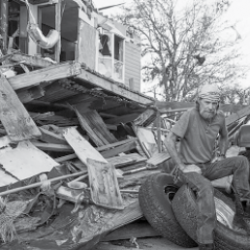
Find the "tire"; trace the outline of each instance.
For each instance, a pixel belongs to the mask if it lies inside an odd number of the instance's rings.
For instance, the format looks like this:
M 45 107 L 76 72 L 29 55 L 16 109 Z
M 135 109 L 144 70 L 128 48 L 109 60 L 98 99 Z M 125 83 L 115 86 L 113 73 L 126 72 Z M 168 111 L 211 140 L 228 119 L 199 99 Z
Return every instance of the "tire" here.
M 197 245 L 186 233 L 179 224 L 175 218 L 172 208 L 171 201 L 176 192 L 179 188 L 173 183 L 173 179 L 170 175 L 160 173 L 149 176 L 146 180 L 142 185 L 139 192 L 139 199 L 140 205 L 144 215 L 151 226 L 161 235 L 176 244 L 183 247 L 189 248 L 197 246 Z
M 231 199 L 227 197 L 217 190 L 215 188 L 215 194 L 214 192 L 216 207 L 217 217 L 221 218 L 220 213 L 223 217 L 228 218 L 227 221 L 231 221 L 231 224 L 221 220 L 217 219 L 217 225 L 214 232 L 215 236 L 214 241 L 216 250 L 250 250 L 250 236 L 244 231 L 235 230 L 233 226 L 233 218 L 235 211 L 235 206 Z M 178 191 L 175 196 L 172 202 L 173 210 L 177 220 L 186 232 L 192 239 L 196 241 L 196 230 L 197 226 L 196 220 L 197 216 L 196 203 L 196 199 L 195 195 L 191 189 L 187 185 L 183 185 Z M 226 212 L 229 210 L 231 211 L 228 216 Z M 218 202 L 223 206 L 218 207 Z

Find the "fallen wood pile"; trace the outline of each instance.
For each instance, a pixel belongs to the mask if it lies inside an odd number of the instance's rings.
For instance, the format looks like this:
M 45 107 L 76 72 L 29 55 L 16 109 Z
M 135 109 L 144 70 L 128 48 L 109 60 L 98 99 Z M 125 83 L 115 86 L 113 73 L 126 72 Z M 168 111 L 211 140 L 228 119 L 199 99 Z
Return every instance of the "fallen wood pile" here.
M 1 178 L 0 193 L 0 227 L 1 249 L 16 249 L 20 246 L 24 249 L 78 249 L 91 249 L 98 241 L 116 237 L 111 235 L 107 236 L 110 232 L 129 224 L 143 217 L 138 200 L 138 191 L 141 184 L 148 175 L 160 171 L 155 166 L 154 162 L 148 163 L 149 158 L 157 153 L 157 136 L 156 131 L 135 125 L 131 126 L 124 125 L 124 131 L 120 135 L 117 131 L 117 126 L 111 123 L 111 117 L 106 117 L 106 121 L 95 109 L 90 112 L 82 112 L 73 106 L 66 105 L 37 102 L 37 108 L 29 112 L 25 107 L 5 76 L 1 74 L 0 85 L 1 96 L 0 101 L 0 134 L 0 174 Z M 145 234 L 157 234 L 151 227 Z M 166 134 L 168 129 L 162 129 L 162 140 Z M 47 111 L 41 112 L 45 106 Z M 149 116 L 155 115 L 152 111 Z
M 36 108 L 28 111 L 23 103 L 6 78 L 1 73 L 0 86 L 0 121 L 0 174 L 1 178 L 0 193 L 0 227 L 1 249 L 32 249 L 90 249 L 100 241 L 110 241 L 159 235 L 145 222 L 138 200 L 138 193 L 140 186 L 148 175 L 161 171 L 160 167 L 163 162 L 170 158 L 163 144 L 164 139 L 175 120 L 168 117 L 162 118 L 151 109 L 147 110 L 127 125 L 119 122 L 118 119 L 109 114 L 100 114 L 94 109 L 85 113 L 76 107 L 69 105 L 34 101 Z M 250 112 L 246 108 L 226 118 L 231 138 L 240 126 L 245 123 Z M 118 124 L 122 124 L 122 131 L 117 130 Z M 175 114 L 182 111 L 174 109 Z M 136 241 L 132 241 L 136 248 Z

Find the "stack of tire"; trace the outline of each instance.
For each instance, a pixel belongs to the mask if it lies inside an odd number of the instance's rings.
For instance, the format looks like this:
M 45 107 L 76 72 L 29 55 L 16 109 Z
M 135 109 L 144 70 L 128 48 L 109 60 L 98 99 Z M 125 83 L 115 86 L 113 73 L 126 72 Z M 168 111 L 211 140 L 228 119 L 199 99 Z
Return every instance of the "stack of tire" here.
M 142 185 L 139 194 L 140 205 L 146 219 L 157 232 L 167 239 L 180 246 L 187 248 L 191 248 L 197 246 L 196 231 L 197 224 L 196 221 L 197 216 L 196 201 L 196 197 L 192 190 L 186 185 L 181 186 L 174 183 L 172 176 L 162 173 L 150 175 Z M 217 225 L 215 231 L 215 250 L 250 250 L 250 236 L 244 231 L 240 230 L 236 230 L 225 225 L 218 220 L 217 221 Z M 215 197 L 220 200 L 224 204 L 234 210 L 234 204 L 231 199 L 227 197 L 219 191 L 215 189 Z M 223 213 L 223 210 L 219 212 Z

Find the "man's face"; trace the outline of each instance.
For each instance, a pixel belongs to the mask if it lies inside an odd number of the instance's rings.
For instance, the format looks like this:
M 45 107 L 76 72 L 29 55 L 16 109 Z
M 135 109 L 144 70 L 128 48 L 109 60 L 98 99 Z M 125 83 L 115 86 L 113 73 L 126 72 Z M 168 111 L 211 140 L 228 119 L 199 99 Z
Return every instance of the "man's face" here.
M 215 115 L 217 110 L 218 102 L 213 102 L 207 99 L 200 99 L 199 102 L 200 105 L 199 110 L 200 114 L 203 118 L 207 120 L 213 118 Z

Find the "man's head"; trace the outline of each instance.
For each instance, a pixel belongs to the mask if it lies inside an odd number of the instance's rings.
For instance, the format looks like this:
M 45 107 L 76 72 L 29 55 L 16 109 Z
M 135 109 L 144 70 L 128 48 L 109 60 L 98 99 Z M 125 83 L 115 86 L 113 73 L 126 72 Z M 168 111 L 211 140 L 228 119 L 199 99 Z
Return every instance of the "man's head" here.
M 199 87 L 198 92 L 198 99 L 197 101 L 199 109 L 199 112 L 202 117 L 207 120 L 212 119 L 216 114 L 217 110 L 219 106 L 220 96 L 220 90 L 216 84 L 209 84 Z

